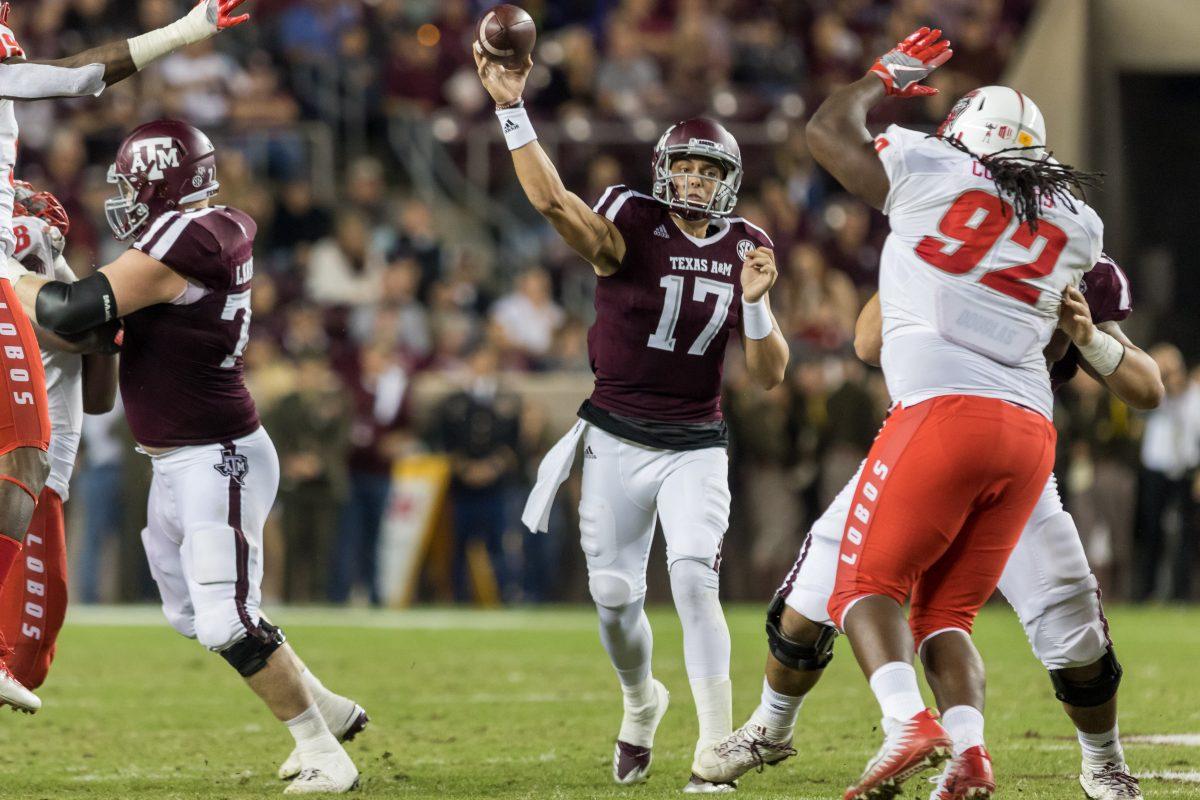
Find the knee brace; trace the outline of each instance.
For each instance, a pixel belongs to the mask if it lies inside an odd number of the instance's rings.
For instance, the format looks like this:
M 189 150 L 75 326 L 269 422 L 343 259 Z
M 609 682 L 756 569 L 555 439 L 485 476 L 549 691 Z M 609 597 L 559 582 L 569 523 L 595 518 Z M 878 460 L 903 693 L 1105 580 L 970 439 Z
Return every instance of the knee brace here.
M 814 671 L 824 669 L 832 659 L 834 642 L 838 634 L 837 628 L 821 624 L 821 632 L 815 642 L 809 643 L 796 642 L 788 638 L 782 633 L 781 626 L 782 615 L 785 605 L 785 597 L 778 593 L 768 609 L 765 627 L 770 651 L 773 657 L 785 666 L 795 671 Z
M 271 655 L 287 641 L 281 629 L 272 625 L 265 620 L 260 620 L 256 630 L 219 652 L 221 656 L 246 679 L 265 668 Z
M 1122 678 L 1123 671 L 1110 646 L 1098 662 L 1102 669 L 1101 674 L 1089 680 L 1080 682 L 1069 680 L 1064 674 L 1065 670 L 1050 670 L 1049 673 L 1057 699 L 1064 703 L 1078 707 L 1093 707 L 1102 705 L 1115 696 Z

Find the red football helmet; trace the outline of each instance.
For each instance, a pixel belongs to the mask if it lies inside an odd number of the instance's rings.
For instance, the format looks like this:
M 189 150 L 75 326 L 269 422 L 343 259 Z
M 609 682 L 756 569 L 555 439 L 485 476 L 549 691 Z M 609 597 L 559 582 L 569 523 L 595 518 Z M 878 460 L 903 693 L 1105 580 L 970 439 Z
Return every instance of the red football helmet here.
M 652 193 L 655 198 L 678 212 L 686 219 L 699 219 L 729 216 L 735 206 L 743 175 L 742 161 L 739 147 L 734 137 L 720 124 L 712 120 L 700 117 L 677 123 L 666 130 L 656 145 L 653 156 L 654 185 Z M 723 179 L 703 178 L 716 183 L 708 202 L 702 204 L 678 196 L 673 178 L 684 177 L 686 173 L 671 173 L 672 163 L 679 158 L 702 158 L 719 164 L 725 172 Z
M 109 225 L 118 240 L 128 239 L 157 217 L 180 206 L 213 196 L 219 189 L 216 173 L 215 149 L 208 137 L 195 127 L 177 120 L 163 119 L 141 125 L 122 142 L 115 161 L 108 171 L 108 182 L 118 186 L 119 195 L 106 201 L 105 208 Z
M 14 180 L 15 197 L 14 202 L 14 216 L 30 216 L 57 228 L 64 238 L 69 234 L 70 226 L 69 215 L 59 200 L 49 191 L 37 191 L 29 182 Z

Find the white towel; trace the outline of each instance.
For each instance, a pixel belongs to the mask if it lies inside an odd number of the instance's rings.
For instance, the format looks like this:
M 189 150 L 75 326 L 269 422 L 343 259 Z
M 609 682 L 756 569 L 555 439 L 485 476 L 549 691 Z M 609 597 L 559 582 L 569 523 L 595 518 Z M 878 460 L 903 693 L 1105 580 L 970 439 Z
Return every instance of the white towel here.
M 569 475 L 579 443 L 587 427 L 587 423 L 581 419 L 548 451 L 539 466 L 537 480 L 527 500 L 521 517 L 523 524 L 535 533 L 548 531 L 549 518 L 554 500 L 559 488 Z

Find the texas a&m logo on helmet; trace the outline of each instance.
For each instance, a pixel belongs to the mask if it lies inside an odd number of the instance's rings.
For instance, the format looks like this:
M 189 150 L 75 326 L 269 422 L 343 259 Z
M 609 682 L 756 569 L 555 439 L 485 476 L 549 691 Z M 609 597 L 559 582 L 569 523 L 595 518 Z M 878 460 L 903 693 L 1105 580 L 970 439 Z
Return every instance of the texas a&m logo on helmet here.
M 123 240 L 130 238 L 158 216 L 184 205 L 206 199 L 217 193 L 219 185 L 216 179 L 215 148 L 207 136 L 195 127 L 177 120 L 163 119 L 145 124 L 134 130 L 121 144 L 115 161 L 109 170 L 108 181 L 118 187 L 118 195 L 106 201 L 105 208 L 109 224 L 116 238 Z

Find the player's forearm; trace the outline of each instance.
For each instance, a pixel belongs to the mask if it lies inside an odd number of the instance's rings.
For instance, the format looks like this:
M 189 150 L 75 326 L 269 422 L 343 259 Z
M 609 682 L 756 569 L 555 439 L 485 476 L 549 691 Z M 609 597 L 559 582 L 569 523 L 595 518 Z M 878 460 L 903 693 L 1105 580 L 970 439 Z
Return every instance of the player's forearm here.
M 771 390 L 783 382 L 790 357 L 790 350 L 770 307 L 768 295 L 764 295 L 761 300 L 751 306 L 743 305 L 743 343 L 748 373 L 756 384 L 766 390 Z M 762 336 L 759 327 L 765 328 L 769 319 L 770 331 L 766 336 Z M 745 318 L 751 312 L 765 316 L 757 320 Z
M 83 400 L 84 412 L 88 414 L 103 414 L 113 409 L 117 388 L 117 356 L 97 353 L 83 356 Z
M 1161 402 L 1165 391 L 1157 363 L 1147 353 L 1132 345 L 1126 343 L 1124 356 L 1116 371 L 1101 379 L 1110 391 L 1129 406 L 1139 410 L 1150 410 L 1156 408 Z
M 535 140 L 511 152 L 517 177 L 529 201 L 534 208 L 549 219 L 556 215 L 562 215 L 567 205 L 569 194 L 557 170 L 539 143 Z
M 867 151 L 874 159 L 873 138 L 866 126 L 867 112 L 885 96 L 884 86 L 875 76 L 868 74 L 857 81 L 835 90 L 818 108 L 806 126 L 807 142 L 814 159 L 851 192 L 862 197 L 872 192 L 872 186 L 864 184 L 864 179 L 871 177 L 871 172 L 861 169 L 859 165 Z
M 137 70 L 130 51 L 129 41 L 121 40 L 90 49 L 74 56 L 52 61 L 32 62 L 71 69 L 82 69 L 95 65 L 103 67 L 103 84 L 110 86 L 134 74 Z
M 880 298 L 877 292 L 866 304 L 856 320 L 854 340 L 854 346 L 855 352 L 859 359 L 872 366 L 879 366 L 881 362 L 882 340 L 882 318 Z

